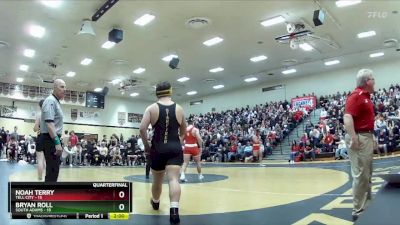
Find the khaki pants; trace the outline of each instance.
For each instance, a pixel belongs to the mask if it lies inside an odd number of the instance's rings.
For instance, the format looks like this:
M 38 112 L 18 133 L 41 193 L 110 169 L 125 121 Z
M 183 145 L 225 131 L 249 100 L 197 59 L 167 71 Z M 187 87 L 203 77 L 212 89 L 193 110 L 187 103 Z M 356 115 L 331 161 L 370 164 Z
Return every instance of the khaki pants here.
M 353 179 L 352 187 L 353 189 L 353 210 L 352 215 L 359 215 L 366 208 L 367 201 L 371 199 L 371 189 L 372 165 L 374 142 L 374 138 L 372 133 L 358 133 L 357 135 L 359 140 L 359 149 L 354 150 L 349 148 L 351 139 L 349 135 L 346 135 L 345 140 L 348 147 L 349 151 L 348 153 L 351 165 L 351 171 Z

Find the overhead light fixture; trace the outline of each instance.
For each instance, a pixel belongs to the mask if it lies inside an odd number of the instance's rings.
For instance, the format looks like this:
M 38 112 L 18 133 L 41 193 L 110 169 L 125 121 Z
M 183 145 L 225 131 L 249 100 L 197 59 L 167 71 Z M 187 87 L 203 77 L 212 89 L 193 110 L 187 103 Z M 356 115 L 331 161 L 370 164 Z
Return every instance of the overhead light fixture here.
M 262 21 L 261 24 L 262 25 L 266 27 L 270 26 L 284 22 L 285 22 L 285 18 L 281 16 L 278 16 Z
M 73 77 L 77 74 L 75 72 L 71 71 L 67 73 L 66 76 L 69 77 Z
M 146 71 L 146 69 L 141 67 L 138 68 L 133 71 L 133 73 L 138 74 L 140 74 Z
M 131 97 L 135 97 L 139 95 L 139 93 L 135 92 L 130 94 Z
M 223 41 L 223 39 L 219 37 L 215 37 L 213 38 L 208 40 L 202 43 L 207 46 L 212 46 L 217 44 Z
M 109 49 L 115 46 L 116 43 L 111 41 L 107 41 L 100 47 L 107 49 Z
M 332 60 L 330 61 L 326 61 L 324 64 L 327 66 L 336 65 L 334 64 L 338 64 L 341 62 L 338 60 Z
M 378 53 L 373 53 L 369 55 L 370 58 L 374 58 L 384 56 L 384 52 L 376 52 Z
M 121 83 L 122 80 L 117 78 L 117 79 L 112 80 L 110 83 L 114 85 Z
M 134 21 L 134 24 L 141 26 L 144 26 L 151 22 L 153 19 L 154 21 L 155 16 L 150 14 L 144 14 L 144 15 Z
M 178 56 L 173 54 L 166 56 L 162 58 L 162 60 L 168 62 L 172 60 L 174 58 L 178 58 Z
M 29 29 L 29 32 L 31 36 L 38 38 L 42 38 L 44 36 L 45 32 L 45 28 L 38 25 L 31 25 Z
M 224 88 L 224 85 L 217 85 L 213 86 L 213 89 L 219 89 Z
M 189 95 L 193 95 L 197 94 L 197 91 L 190 91 L 185 94 Z
M 87 65 L 91 64 L 93 60 L 89 58 L 86 58 L 82 60 L 81 63 L 83 65 Z
M 217 68 L 210 69 L 209 72 L 214 73 L 220 72 L 224 70 L 224 68 L 220 67 L 215 67 Z
M 19 77 L 15 79 L 17 80 L 16 81 L 19 83 L 23 82 L 24 80 L 24 78 Z
M 302 50 L 306 51 L 310 51 L 314 49 L 313 48 L 310 44 L 306 43 L 301 43 L 303 44 L 299 44 L 299 46 Z
M 250 83 L 248 82 L 253 82 L 258 80 L 259 79 L 255 77 L 252 77 L 244 79 L 245 82 Z
M 364 38 L 372 36 L 375 36 L 376 34 L 376 32 L 374 31 L 366 31 L 368 32 L 364 32 L 357 34 L 358 39 L 359 38 Z
M 185 82 L 191 79 L 187 77 L 182 77 L 176 80 L 179 82 Z
M 298 71 L 295 69 L 288 69 L 290 70 L 286 70 L 282 71 L 282 74 L 286 74 L 284 75 L 294 73 Z
M 104 89 L 102 88 L 95 88 L 94 91 L 96 92 L 100 92 Z
M 23 53 L 24 56 L 31 58 L 35 56 L 35 50 L 31 49 L 25 49 Z
M 361 0 L 337 0 L 335 3 L 337 7 L 345 7 L 361 3 Z
M 257 62 L 262 61 L 267 59 L 267 56 L 263 55 L 259 55 L 261 56 L 258 56 L 250 58 L 251 61 L 253 62 Z
M 28 65 L 20 65 L 19 69 L 22 71 L 28 71 L 29 67 Z
M 62 5 L 62 1 L 60 0 L 42 0 L 41 3 L 47 7 L 53 8 L 57 8 L 61 6 Z

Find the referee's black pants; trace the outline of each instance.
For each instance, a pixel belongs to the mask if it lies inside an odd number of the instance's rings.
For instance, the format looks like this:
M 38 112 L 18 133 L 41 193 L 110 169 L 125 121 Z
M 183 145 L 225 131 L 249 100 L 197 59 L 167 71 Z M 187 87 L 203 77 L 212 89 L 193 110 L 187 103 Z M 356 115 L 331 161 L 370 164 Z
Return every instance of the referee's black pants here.
M 45 182 L 57 182 L 59 171 L 61 161 L 60 156 L 55 155 L 56 151 L 55 145 L 53 140 L 50 136 L 49 134 L 41 134 L 39 139 L 39 143 L 41 144 L 43 149 L 46 162 L 46 171 Z

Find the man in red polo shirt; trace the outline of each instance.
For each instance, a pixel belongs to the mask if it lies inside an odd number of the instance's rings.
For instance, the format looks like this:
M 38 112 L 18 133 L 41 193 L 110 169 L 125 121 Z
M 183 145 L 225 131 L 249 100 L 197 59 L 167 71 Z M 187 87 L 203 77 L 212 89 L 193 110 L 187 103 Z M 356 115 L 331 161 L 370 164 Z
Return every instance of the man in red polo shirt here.
M 374 137 L 373 133 L 374 129 L 374 105 L 370 98 L 370 94 L 374 92 L 375 81 L 373 77 L 373 72 L 368 69 L 361 69 L 357 75 L 357 88 L 348 96 L 345 108 L 344 122 L 347 133 L 346 136 L 346 144 L 349 150 L 349 155 L 353 180 L 353 213 L 352 211 L 353 221 L 357 220 L 359 216 L 366 207 L 366 202 L 371 199 L 371 187 L 372 165 L 374 142 Z

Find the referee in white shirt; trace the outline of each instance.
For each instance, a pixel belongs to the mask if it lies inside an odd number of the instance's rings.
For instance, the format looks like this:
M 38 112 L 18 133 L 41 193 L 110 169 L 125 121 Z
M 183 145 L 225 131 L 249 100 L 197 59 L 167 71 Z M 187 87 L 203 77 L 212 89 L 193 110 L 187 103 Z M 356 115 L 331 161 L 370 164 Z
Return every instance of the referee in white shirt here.
M 52 94 L 45 99 L 42 106 L 42 111 L 40 123 L 40 130 L 41 134 L 39 140 L 44 151 L 45 158 L 46 162 L 46 171 L 45 182 L 56 182 L 58 178 L 60 163 L 60 157 L 63 151 L 60 138 L 61 138 L 63 127 L 63 113 L 61 108 L 60 101 L 64 98 L 66 87 L 66 85 L 64 81 L 60 79 L 56 79 L 54 82 L 54 86 Z

